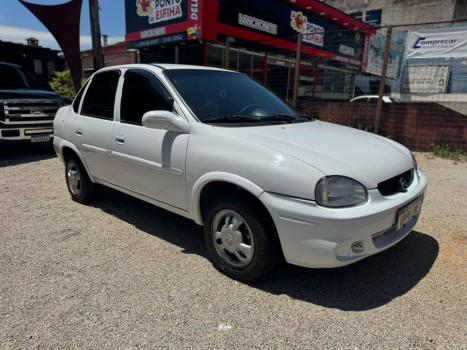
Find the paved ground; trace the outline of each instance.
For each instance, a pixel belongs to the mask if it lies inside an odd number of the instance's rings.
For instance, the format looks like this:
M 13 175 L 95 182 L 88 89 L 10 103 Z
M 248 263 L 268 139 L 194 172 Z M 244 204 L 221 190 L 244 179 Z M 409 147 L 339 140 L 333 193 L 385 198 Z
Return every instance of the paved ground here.
M 375 348 L 467 349 L 467 165 L 419 155 L 419 164 L 431 181 L 421 220 L 414 233 L 390 250 L 349 267 L 333 270 L 309 270 L 286 265 L 268 279 L 256 284 L 246 285 L 228 279 L 211 267 L 203 245 L 201 229 L 191 222 L 122 194 L 108 190 L 102 192 L 102 198 L 87 207 L 70 201 L 65 185 L 62 164 L 43 148 L 36 156 L 31 149 L 20 149 L 15 157 L 7 157 L 5 149 L 0 157 L 0 348 L 95 349 L 216 348 L 337 348 L 342 349 Z

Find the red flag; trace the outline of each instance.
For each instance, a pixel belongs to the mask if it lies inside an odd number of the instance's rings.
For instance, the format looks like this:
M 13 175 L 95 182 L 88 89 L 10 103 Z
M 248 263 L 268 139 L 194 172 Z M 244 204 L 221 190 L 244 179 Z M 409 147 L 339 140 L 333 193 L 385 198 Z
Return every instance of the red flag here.
M 57 41 L 64 55 L 70 69 L 76 91 L 81 87 L 81 69 L 80 46 L 80 20 L 82 0 L 71 0 L 67 3 L 56 5 L 41 5 L 29 3 L 23 0 L 19 0 L 22 4 L 40 20 Z

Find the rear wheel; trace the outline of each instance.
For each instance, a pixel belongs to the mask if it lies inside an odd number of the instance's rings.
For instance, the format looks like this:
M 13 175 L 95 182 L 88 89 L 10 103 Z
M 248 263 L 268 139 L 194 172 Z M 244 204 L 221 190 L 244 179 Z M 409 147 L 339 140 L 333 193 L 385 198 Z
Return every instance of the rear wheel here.
M 72 199 L 77 202 L 83 203 L 91 199 L 95 189 L 94 185 L 87 174 L 87 173 L 80 161 L 74 157 L 70 157 L 66 160 L 65 173 L 66 181 L 68 189 Z
M 251 199 L 247 198 L 243 199 L 239 198 L 217 200 L 209 206 L 204 227 L 205 238 L 211 260 L 217 269 L 228 276 L 243 281 L 250 281 L 258 279 L 266 275 L 274 269 L 280 260 L 280 247 L 274 225 L 256 205 L 250 203 Z

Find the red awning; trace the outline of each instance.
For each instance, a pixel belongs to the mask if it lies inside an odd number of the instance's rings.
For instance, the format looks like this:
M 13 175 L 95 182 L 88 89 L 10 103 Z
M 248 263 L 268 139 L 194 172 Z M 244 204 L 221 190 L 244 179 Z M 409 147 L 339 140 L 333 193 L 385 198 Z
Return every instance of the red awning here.
M 288 0 L 288 2 L 294 5 L 303 9 L 314 13 L 322 17 L 335 22 L 341 26 L 347 28 L 364 32 L 374 32 L 375 28 L 368 25 L 363 22 L 358 20 L 351 16 L 335 8 L 317 0 Z

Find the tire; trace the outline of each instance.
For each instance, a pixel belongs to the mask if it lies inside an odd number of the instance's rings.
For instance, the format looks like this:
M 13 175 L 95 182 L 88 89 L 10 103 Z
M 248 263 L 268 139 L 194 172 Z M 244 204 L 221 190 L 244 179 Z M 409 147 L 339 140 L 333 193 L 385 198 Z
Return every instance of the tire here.
M 274 225 L 271 220 L 258 206 L 251 202 L 251 198 L 241 196 L 233 198 L 221 198 L 210 204 L 207 210 L 204 228 L 204 235 L 210 259 L 217 270 L 234 279 L 246 282 L 257 280 L 269 274 L 279 263 L 282 255 L 280 245 Z M 239 224 L 239 220 L 243 220 L 244 224 Z M 251 248 L 246 250 L 245 245 Z
M 92 197 L 95 191 L 95 186 L 90 179 L 80 160 L 75 157 L 70 157 L 66 159 L 65 168 L 65 177 L 67 185 L 68 190 L 73 201 L 80 203 L 84 203 L 89 201 Z

